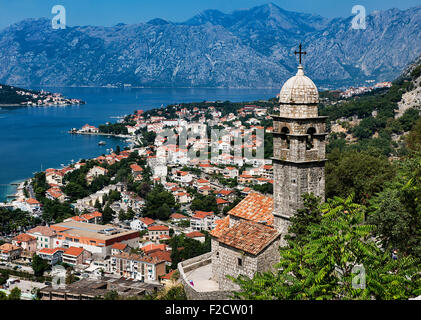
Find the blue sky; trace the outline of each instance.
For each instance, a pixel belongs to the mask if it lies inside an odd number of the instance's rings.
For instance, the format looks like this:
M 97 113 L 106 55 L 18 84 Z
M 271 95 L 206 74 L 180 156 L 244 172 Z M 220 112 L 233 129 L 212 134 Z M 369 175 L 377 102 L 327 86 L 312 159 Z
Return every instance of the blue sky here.
M 242 9 L 260 5 L 270 2 L 262 0 L 0 0 L 0 29 L 26 18 L 52 17 L 51 10 L 54 5 L 62 5 L 66 8 L 68 25 L 97 25 L 110 26 L 122 22 L 127 24 L 141 22 L 145 22 L 157 17 L 177 22 L 183 21 L 206 9 L 217 9 L 227 13 L 237 9 Z M 272 2 L 287 10 L 318 14 L 327 17 L 350 16 L 353 5 L 364 5 L 368 12 L 387 9 L 394 7 L 402 9 L 406 9 L 421 4 L 421 0 L 298 0 L 273 0 Z

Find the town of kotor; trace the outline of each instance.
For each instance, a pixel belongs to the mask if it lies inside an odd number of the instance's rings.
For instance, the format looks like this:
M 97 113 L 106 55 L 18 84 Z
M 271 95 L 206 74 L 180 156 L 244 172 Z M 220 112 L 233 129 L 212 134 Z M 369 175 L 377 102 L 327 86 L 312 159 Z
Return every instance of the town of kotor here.
M 94 316 L 116 303 L 120 312 L 135 312 L 164 319 L 263 318 L 263 313 L 302 309 L 312 314 L 337 306 L 336 316 L 345 311 L 340 301 L 393 301 L 380 305 L 386 311 L 398 310 L 396 303 L 406 301 L 405 309 L 421 301 L 421 4 L 414 0 L 309 1 L 256 0 L 210 1 L 166 0 L 156 1 L 11 0 L 0 4 L 0 302 L 3 311 L 24 312 L 19 305 L 29 303 L 43 313 L 60 301 L 59 314 L 72 302 Z

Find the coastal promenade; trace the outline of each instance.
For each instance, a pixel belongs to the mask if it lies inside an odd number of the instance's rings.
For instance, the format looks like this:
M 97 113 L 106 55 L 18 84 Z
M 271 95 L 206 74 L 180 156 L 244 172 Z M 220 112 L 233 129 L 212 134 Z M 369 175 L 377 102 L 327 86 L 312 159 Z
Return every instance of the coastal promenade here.
M 71 130 L 67 133 L 74 134 L 86 135 L 103 136 L 110 136 L 119 138 L 130 139 L 134 137 L 132 135 L 114 134 L 107 133 L 103 133 L 97 132 L 99 133 L 91 132 L 82 132 L 78 130 Z

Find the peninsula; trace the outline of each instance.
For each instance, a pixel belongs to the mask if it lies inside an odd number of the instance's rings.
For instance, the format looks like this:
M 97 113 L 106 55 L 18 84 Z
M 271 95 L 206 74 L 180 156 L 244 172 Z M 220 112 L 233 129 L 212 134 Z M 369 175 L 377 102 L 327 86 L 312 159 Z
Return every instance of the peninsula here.
M 85 104 L 85 101 L 78 99 L 71 99 L 63 97 L 61 93 L 52 93 L 42 90 L 40 91 L 24 89 L 12 86 L 0 84 L 0 107 L 11 106 L 35 106 L 39 107 L 48 106 L 59 106 L 76 105 Z

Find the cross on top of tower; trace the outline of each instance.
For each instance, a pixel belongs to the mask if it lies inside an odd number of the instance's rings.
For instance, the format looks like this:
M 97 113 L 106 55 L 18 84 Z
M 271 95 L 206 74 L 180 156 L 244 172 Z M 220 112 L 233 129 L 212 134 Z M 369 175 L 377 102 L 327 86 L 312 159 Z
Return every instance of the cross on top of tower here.
M 299 47 L 299 51 L 295 51 L 294 53 L 295 55 L 299 55 L 299 63 L 301 66 L 302 62 L 302 55 L 306 55 L 307 53 L 305 50 L 303 53 L 302 48 L 302 44 L 300 43 Z

